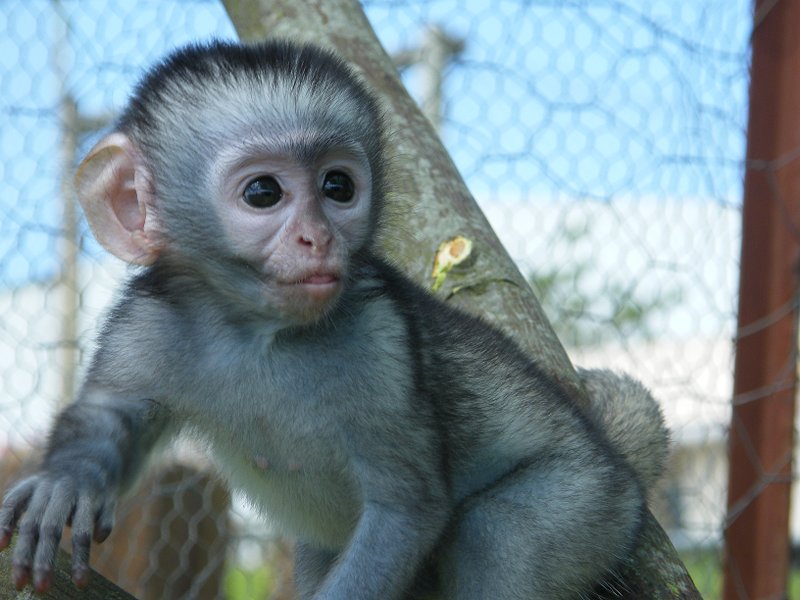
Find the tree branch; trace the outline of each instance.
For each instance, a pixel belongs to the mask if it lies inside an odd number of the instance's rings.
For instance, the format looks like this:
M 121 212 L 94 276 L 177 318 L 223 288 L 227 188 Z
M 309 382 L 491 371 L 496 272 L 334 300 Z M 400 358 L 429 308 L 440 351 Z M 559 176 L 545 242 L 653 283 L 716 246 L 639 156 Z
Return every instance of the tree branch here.
M 71 581 L 71 559 L 67 553 L 59 549 L 50 590 L 43 595 L 35 595 L 31 588 L 27 587 L 21 591 L 16 591 L 11 579 L 13 570 L 12 565 L 13 546 L 0 553 L 0 600 L 27 600 L 38 599 L 45 600 L 49 599 L 70 600 L 137 600 L 127 592 L 96 572 L 92 571 L 88 588 L 81 590 L 77 589 Z

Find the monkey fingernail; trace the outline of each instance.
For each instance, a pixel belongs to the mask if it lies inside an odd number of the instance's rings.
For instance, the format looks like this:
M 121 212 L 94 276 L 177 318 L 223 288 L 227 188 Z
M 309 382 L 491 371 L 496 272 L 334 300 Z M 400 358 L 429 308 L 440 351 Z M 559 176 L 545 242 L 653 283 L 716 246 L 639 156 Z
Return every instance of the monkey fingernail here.
M 34 573 L 34 588 L 36 592 L 40 594 L 46 592 L 50 587 L 52 579 L 52 571 L 48 569 L 37 569 Z
M 30 578 L 30 571 L 28 567 L 22 566 L 14 566 L 12 570 L 12 574 L 15 587 L 18 591 L 23 589 L 25 585 L 29 582 Z
M 103 527 L 104 528 L 97 528 L 93 535 L 93 540 L 98 543 L 105 541 L 109 536 L 111 532 L 111 528 L 107 528 Z
M 72 578 L 73 584 L 77 587 L 82 589 L 88 586 L 89 580 L 89 572 L 88 567 L 82 566 L 80 567 L 74 567 L 72 571 Z

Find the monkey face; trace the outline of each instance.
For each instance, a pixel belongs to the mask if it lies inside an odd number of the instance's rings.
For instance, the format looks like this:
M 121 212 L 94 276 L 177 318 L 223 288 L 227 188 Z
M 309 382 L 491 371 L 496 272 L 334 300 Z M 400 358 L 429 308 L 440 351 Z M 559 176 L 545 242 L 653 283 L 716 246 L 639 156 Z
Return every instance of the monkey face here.
M 351 256 L 363 246 L 369 234 L 369 215 L 371 200 L 371 175 L 367 160 L 357 146 L 341 147 L 328 146 L 314 134 L 304 132 L 276 146 L 275 139 L 239 143 L 221 153 L 210 172 L 212 205 L 231 253 L 236 259 L 249 265 L 263 308 L 282 318 L 301 325 L 320 319 L 334 304 L 341 292 L 348 273 Z

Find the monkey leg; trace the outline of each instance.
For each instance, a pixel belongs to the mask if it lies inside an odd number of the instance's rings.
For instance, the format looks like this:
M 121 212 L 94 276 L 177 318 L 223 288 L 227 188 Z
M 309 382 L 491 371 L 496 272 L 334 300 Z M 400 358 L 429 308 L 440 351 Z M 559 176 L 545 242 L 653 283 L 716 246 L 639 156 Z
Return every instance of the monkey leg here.
M 440 582 L 446 600 L 475 600 L 489 598 L 536 600 L 573 600 L 584 597 L 627 556 L 633 543 L 643 510 L 643 503 L 638 483 L 628 470 L 603 457 L 566 457 L 562 455 L 533 461 L 516 469 L 494 484 L 465 500 L 441 547 Z

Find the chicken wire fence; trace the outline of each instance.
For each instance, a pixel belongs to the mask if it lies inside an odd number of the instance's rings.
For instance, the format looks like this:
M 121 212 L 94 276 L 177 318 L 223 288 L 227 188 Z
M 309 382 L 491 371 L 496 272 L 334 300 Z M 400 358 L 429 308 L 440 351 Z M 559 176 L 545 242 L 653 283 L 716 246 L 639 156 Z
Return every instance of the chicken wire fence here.
M 725 444 L 731 394 L 749 59 L 750 3 L 746 0 L 653 1 L 455 1 L 371 0 L 364 7 L 380 39 L 396 60 L 408 88 L 427 113 L 494 228 L 535 288 L 575 364 L 625 369 L 644 381 L 661 401 L 674 438 L 670 469 L 653 499 L 654 511 L 684 557 L 705 598 L 718 598 L 727 470 Z M 221 3 L 201 0 L 120 0 L 113 2 L 6 0 L 0 5 L 0 436 L 5 480 L 27 465 L 43 442 L 55 410 L 71 397 L 85 365 L 99 318 L 127 269 L 96 246 L 76 208 L 70 182 L 75 163 L 119 111 L 142 69 L 179 44 L 216 37 L 236 37 Z M 93 549 L 93 566 L 140 598 L 292 598 L 286 544 L 235 495 L 231 497 L 208 469 L 202 453 L 185 442 L 170 451 L 120 510 L 116 530 L 107 542 Z

